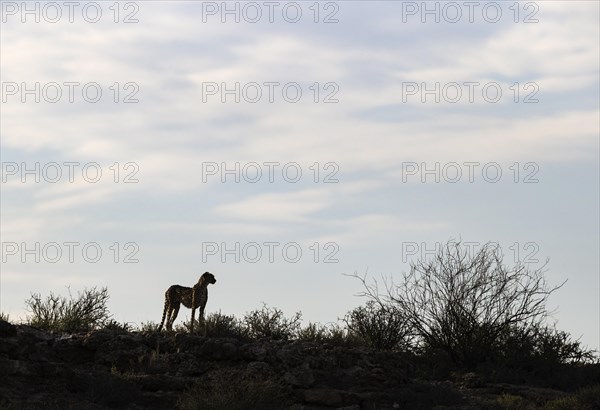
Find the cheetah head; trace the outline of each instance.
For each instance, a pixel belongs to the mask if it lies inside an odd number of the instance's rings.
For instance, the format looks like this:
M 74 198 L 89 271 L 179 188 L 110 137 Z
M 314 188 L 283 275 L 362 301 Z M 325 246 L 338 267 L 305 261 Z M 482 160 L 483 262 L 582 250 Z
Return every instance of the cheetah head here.
M 216 282 L 216 280 L 213 274 L 209 272 L 205 272 L 201 277 L 201 280 L 211 284 L 215 284 Z

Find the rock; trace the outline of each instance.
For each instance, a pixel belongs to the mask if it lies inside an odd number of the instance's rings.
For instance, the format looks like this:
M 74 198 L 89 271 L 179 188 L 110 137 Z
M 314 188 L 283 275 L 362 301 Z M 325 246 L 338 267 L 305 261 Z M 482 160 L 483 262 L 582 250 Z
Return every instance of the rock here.
M 276 352 L 276 356 L 281 362 L 290 367 L 294 367 L 299 365 L 303 363 L 303 357 L 293 344 L 291 346 L 281 349 Z
M 55 338 L 53 336 L 42 330 L 26 325 L 21 325 L 23 326 L 19 326 L 18 332 L 18 337 L 22 344 L 28 344 L 37 342 L 42 341 L 51 341 Z
M 353 366 L 351 367 L 343 370 L 343 373 L 349 377 L 359 377 L 365 374 L 365 371 L 362 367 L 358 366 Z
M 310 404 L 320 405 L 323 406 L 340 407 L 344 405 L 359 404 L 360 399 L 354 394 L 344 391 L 326 388 L 320 388 L 316 389 L 310 389 L 303 392 L 304 401 Z
M 19 351 L 23 350 L 23 346 L 21 342 L 15 338 L 0 338 L 0 355 L 6 355 L 12 357 L 17 356 Z
M 414 381 L 415 369 L 406 369 L 412 359 L 394 352 L 380 352 L 368 349 L 343 346 L 322 346 L 317 343 L 204 337 L 182 333 L 145 334 L 140 332 L 127 333 L 103 330 L 59 336 L 27 326 L 7 324 L 0 322 L 0 408 L 64 408 L 96 410 L 116 407 L 130 410 L 174 408 L 180 396 L 198 383 L 219 380 L 218 375 L 235 375 L 226 379 L 234 393 L 248 381 L 259 387 L 259 393 L 277 401 L 281 408 L 300 410 L 336 409 L 341 410 L 412 408 L 419 404 L 432 409 L 455 408 L 462 400 L 463 408 L 481 408 L 478 396 L 493 400 L 494 395 L 509 394 L 524 397 L 525 387 L 502 385 L 485 384 L 485 389 L 463 389 L 463 397 L 457 389 L 462 386 L 477 387 L 482 385 L 481 377 L 474 373 L 456 374 L 455 383 L 426 380 Z M 530 396 L 561 398 L 566 392 L 537 390 Z M 289 401 L 279 401 L 281 391 Z
M 313 389 L 304 391 L 304 399 L 307 403 L 330 406 L 338 406 L 342 405 L 343 401 L 342 395 L 338 391 L 331 389 Z
M 17 327 L 8 322 L 3 320 L 0 320 L 0 337 L 4 338 L 7 337 L 11 337 L 16 336 L 17 332 Z
M 484 387 L 484 383 L 480 376 L 479 377 L 476 373 L 470 372 L 463 375 L 461 383 L 464 387 L 469 388 L 477 388 Z
M 199 346 L 203 346 L 207 340 L 207 339 L 201 336 L 193 335 L 186 333 L 175 333 L 172 339 L 174 347 L 177 352 L 182 352 L 194 350 L 198 348 Z
M 131 376 L 130 379 L 144 391 L 182 391 L 189 385 L 182 378 L 164 375 L 141 375 L 137 376 Z
M 287 383 L 295 387 L 309 387 L 313 385 L 315 380 L 312 372 L 307 363 L 301 366 L 285 373 L 282 379 Z
M 227 342 L 222 345 L 222 350 L 225 357 L 229 359 L 236 357 L 238 349 L 236 345 L 232 343 L 228 342 Z
M 31 373 L 26 369 L 25 363 L 17 360 L 13 360 L 0 358 L 0 376 L 6 377 L 15 375 L 19 374 L 27 376 Z
M 340 355 L 338 359 L 339 367 L 343 368 L 347 368 L 351 367 L 356 364 L 356 357 L 348 353 L 344 353 Z
M 269 364 L 264 362 L 257 361 L 248 363 L 247 368 L 248 371 L 254 373 L 262 375 L 266 374 L 270 372 L 271 372 L 271 368 Z
M 92 350 L 85 347 L 80 343 L 80 339 L 72 337 L 68 338 L 61 337 L 61 338 L 55 340 L 52 346 L 52 354 L 54 358 L 57 358 L 66 362 L 75 363 L 85 363 L 93 361 L 96 353 Z
M 267 353 L 267 349 L 262 346 L 252 345 L 248 351 L 248 356 L 256 361 L 262 362 L 265 358 Z
M 221 347 L 215 340 L 211 339 L 208 339 L 194 350 L 199 353 L 202 357 L 208 358 L 219 359 L 222 353 L 221 351 Z
M 377 382 L 383 382 L 387 380 L 386 372 L 381 368 L 378 367 L 372 368 L 369 373 L 369 378 Z

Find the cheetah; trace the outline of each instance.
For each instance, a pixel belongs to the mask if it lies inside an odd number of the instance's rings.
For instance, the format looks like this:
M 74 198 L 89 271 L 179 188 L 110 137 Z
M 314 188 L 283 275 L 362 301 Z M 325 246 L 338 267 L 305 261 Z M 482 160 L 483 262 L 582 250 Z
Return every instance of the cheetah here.
M 205 272 L 201 276 L 196 284 L 191 288 L 178 285 L 171 285 L 165 293 L 165 301 L 162 319 L 158 331 L 161 331 L 166 318 L 166 326 L 167 330 L 172 330 L 172 326 L 178 314 L 181 302 L 186 307 L 192 309 L 190 332 L 192 332 L 193 328 L 196 308 L 200 308 L 199 319 L 203 321 L 204 315 L 204 311 L 208 298 L 208 293 L 207 288 L 209 284 L 215 284 L 216 280 L 213 274 L 209 272 Z

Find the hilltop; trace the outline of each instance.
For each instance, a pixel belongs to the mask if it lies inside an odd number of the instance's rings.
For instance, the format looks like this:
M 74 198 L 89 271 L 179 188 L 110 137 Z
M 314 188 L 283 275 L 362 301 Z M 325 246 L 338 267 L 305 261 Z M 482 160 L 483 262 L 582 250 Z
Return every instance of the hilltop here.
M 56 335 L 27 325 L 15 325 L 0 320 L 0 408 L 5 409 L 97 409 L 112 408 L 135 409 L 207 409 L 266 408 L 279 409 L 449 409 L 531 409 L 537 408 L 554 409 L 579 408 L 579 404 L 598 409 L 599 384 L 574 393 L 575 386 L 599 381 L 600 370 L 597 364 L 564 366 L 556 373 L 555 386 L 543 386 L 544 382 L 535 382 L 535 370 L 528 375 L 531 380 L 500 382 L 502 375 L 445 368 L 445 363 L 435 358 L 428 360 L 410 353 L 298 340 L 256 340 L 232 337 L 206 337 L 182 332 L 128 331 L 117 329 L 103 329 L 77 333 Z

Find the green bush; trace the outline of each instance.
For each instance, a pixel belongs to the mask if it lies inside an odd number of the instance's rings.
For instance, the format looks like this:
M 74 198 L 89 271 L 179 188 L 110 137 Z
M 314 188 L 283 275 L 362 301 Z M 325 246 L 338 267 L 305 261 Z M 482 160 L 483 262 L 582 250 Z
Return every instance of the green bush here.
M 32 314 L 27 317 L 29 325 L 42 329 L 55 332 L 66 332 L 87 331 L 100 328 L 111 318 L 107 306 L 109 296 L 106 286 L 98 291 L 95 287 L 91 289 L 84 289 L 75 299 L 70 293 L 68 298 L 51 293 L 46 299 L 42 299 L 41 294 L 33 294 L 25 302 L 27 309 Z
M 263 307 L 245 314 L 243 323 L 247 330 L 249 336 L 253 338 L 270 338 L 276 340 L 289 340 L 295 337 L 300 330 L 301 314 L 300 312 L 295 313 L 291 318 L 286 318 L 281 310 L 276 308 L 271 308 L 264 304 Z
M 272 377 L 264 375 L 254 375 L 240 369 L 221 369 L 210 373 L 204 377 L 180 396 L 177 403 L 177 407 L 182 410 L 240 410 L 253 409 L 278 410 L 286 407 L 289 403 L 289 393 L 286 387 Z
M 398 311 L 391 306 L 381 305 L 370 299 L 365 306 L 358 307 L 349 312 L 343 320 L 346 324 L 349 334 L 357 336 L 360 339 L 368 346 L 376 349 L 389 350 L 406 350 L 410 343 L 410 328 L 406 321 Z

